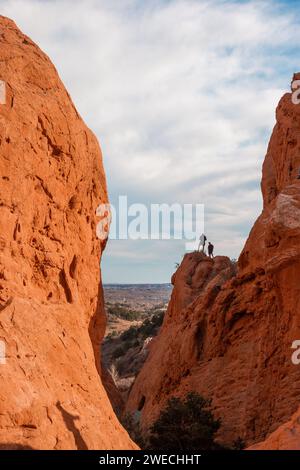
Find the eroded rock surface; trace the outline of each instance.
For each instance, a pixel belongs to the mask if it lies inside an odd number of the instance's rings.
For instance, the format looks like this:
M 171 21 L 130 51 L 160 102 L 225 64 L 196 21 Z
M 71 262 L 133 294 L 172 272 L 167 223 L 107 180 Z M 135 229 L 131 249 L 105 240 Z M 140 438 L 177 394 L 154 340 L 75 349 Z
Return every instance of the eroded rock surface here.
M 6 364 L 0 364 L 1 383 L 0 392 L 0 448 L 67 449 L 110 449 L 135 447 L 117 420 L 101 383 L 99 347 L 105 326 L 99 263 L 104 244 L 96 238 L 96 209 L 99 204 L 108 201 L 100 148 L 95 137 L 82 121 L 48 57 L 7 18 L 0 17 L 0 78 L 6 85 L 6 102 L 0 106 L 0 339 L 6 347 Z
M 230 444 L 240 436 L 248 445 L 263 440 L 281 425 L 289 420 L 299 405 L 300 378 L 299 367 L 291 362 L 291 343 L 300 337 L 300 181 L 297 177 L 300 166 L 300 106 L 292 103 L 291 94 L 287 93 L 281 99 L 276 112 L 277 121 L 270 142 L 263 167 L 262 190 L 264 201 L 263 211 L 254 226 L 239 260 L 236 275 L 229 259 L 217 257 L 212 261 L 196 253 L 186 255 L 174 278 L 174 289 L 166 318 L 158 338 L 153 342 L 148 360 L 138 377 L 131 392 L 126 411 L 134 412 L 141 407 L 141 422 L 145 431 L 171 395 L 183 395 L 191 389 L 211 399 L 214 414 L 223 421 L 218 437 L 221 442 Z M 289 448 L 287 439 L 281 442 L 280 448 Z

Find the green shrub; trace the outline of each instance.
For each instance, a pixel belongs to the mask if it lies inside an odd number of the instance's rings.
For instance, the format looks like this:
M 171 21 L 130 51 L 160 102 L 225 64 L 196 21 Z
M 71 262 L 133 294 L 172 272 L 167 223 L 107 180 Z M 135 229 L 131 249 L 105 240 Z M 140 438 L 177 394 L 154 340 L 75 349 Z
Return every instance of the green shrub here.
M 126 341 L 131 340 L 136 338 L 138 334 L 138 327 L 134 326 L 131 326 L 131 327 L 123 332 L 120 337 L 122 341 Z
M 211 402 L 205 399 L 195 392 L 187 393 L 185 399 L 172 398 L 168 401 L 167 405 L 151 428 L 148 443 L 149 450 L 156 450 L 177 451 L 175 452 L 188 451 L 213 450 L 220 448 L 214 441 L 215 435 L 220 426 L 220 421 L 214 418 L 209 408 Z
M 108 334 L 106 338 L 110 340 L 117 337 L 118 335 L 117 331 L 115 330 L 112 331 Z
M 124 304 L 121 304 L 117 303 L 112 305 L 107 305 L 107 311 L 109 316 L 112 316 L 130 321 L 134 321 L 140 319 L 142 315 L 141 312 L 135 311 L 133 310 L 129 307 Z
M 117 359 L 124 354 L 125 354 L 128 348 L 126 345 L 127 344 L 123 344 L 119 346 L 114 350 L 112 355 L 113 359 Z
M 159 311 L 158 313 L 154 313 L 151 317 L 146 319 L 140 326 L 138 332 L 138 333 L 143 340 L 150 336 L 155 336 L 157 333 L 159 328 L 162 324 L 164 316 L 165 311 Z

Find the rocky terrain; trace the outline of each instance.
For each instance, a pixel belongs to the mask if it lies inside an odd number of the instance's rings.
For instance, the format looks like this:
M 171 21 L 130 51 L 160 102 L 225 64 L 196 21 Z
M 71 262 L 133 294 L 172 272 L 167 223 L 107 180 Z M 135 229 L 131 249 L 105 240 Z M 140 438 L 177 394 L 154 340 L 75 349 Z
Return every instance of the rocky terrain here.
M 102 344 L 102 359 L 103 369 L 107 370 L 107 375 L 110 376 L 109 381 L 105 380 L 107 391 L 117 415 L 121 417 L 128 392 L 147 357 L 152 339 L 157 335 L 161 326 L 171 292 L 170 285 L 162 285 L 104 285 L 105 306 L 107 318 L 106 334 Z
M 147 312 L 149 309 L 163 305 L 166 305 L 169 301 L 172 289 L 172 284 L 105 284 L 104 287 L 105 302 L 107 305 L 112 304 L 122 304 L 127 307 L 142 312 Z
M 0 17 L 0 63 L 1 77 L 6 87 L 6 102 L 0 105 L 0 166 L 1 170 L 0 205 L 0 338 L 6 349 L 6 364 L 1 363 L 0 412 L 0 448 L 65 449 L 127 449 L 136 448 L 116 418 L 100 379 L 100 343 L 105 330 L 105 319 L 99 262 L 105 243 L 96 239 L 96 209 L 99 204 L 108 201 L 100 148 L 97 140 L 81 119 L 48 57 L 7 18 Z
M 104 367 L 108 370 L 112 377 L 116 386 L 126 400 L 128 391 L 142 367 L 149 353 L 149 346 L 158 333 L 162 323 L 165 312 L 163 308 L 162 310 L 153 310 L 148 312 L 148 316 L 143 321 L 135 322 L 131 322 L 131 326 L 115 335 L 110 335 L 105 338 L 102 345 L 102 360 Z
M 300 415 L 299 409 L 293 415 L 289 421 L 283 424 L 267 437 L 267 439 L 252 446 L 247 449 L 250 450 L 300 450 Z
M 169 301 L 172 289 L 171 284 L 106 284 L 104 287 L 105 307 L 107 316 L 107 323 L 105 336 L 117 336 L 134 325 L 140 325 L 142 321 L 148 318 L 153 312 L 166 309 Z
M 262 213 L 254 225 L 236 266 L 226 257 L 217 257 L 212 261 L 200 253 L 187 254 L 173 277 L 174 290 L 163 325 L 158 336 L 151 344 L 149 357 L 133 385 L 126 407 L 128 413 L 141 412 L 141 425 L 145 433 L 170 396 L 182 396 L 188 391 L 193 390 L 212 400 L 212 409 L 215 416 L 220 418 L 222 423 L 218 436 L 219 441 L 228 445 L 240 437 L 248 446 L 261 442 L 258 448 L 299 448 L 299 420 L 297 412 L 299 404 L 300 382 L 299 367 L 291 362 L 291 343 L 300 337 L 300 181 L 297 177 L 300 166 L 300 106 L 292 104 L 290 93 L 286 93 L 280 101 L 276 113 L 276 122 L 263 166 L 262 189 L 264 204 Z

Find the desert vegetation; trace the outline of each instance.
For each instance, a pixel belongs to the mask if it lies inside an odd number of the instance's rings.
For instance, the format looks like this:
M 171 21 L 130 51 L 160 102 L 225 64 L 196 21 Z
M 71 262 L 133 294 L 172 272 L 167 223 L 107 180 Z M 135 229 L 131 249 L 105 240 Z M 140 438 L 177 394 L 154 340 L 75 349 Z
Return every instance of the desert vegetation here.
M 120 328 L 119 322 L 119 330 L 111 330 L 105 339 L 102 348 L 104 364 L 110 373 L 113 379 L 115 384 L 120 391 L 126 393 L 132 384 L 136 376 L 147 358 L 148 352 L 148 347 L 153 337 L 157 335 L 162 324 L 166 308 L 162 305 L 151 307 L 148 311 L 136 312 L 129 306 L 119 304 L 108 305 L 107 310 L 109 321 L 111 321 L 111 317 L 126 320 L 122 325 L 125 329 Z M 129 317 L 133 320 L 128 321 Z
M 243 449 L 245 445 L 242 439 L 239 436 L 230 447 L 224 447 L 217 441 L 216 436 L 221 424 L 220 419 L 216 419 L 211 410 L 211 400 L 206 399 L 196 392 L 189 392 L 185 397 L 181 398 L 175 397 L 171 397 L 168 401 L 165 407 L 157 418 L 153 423 L 148 431 L 141 430 L 139 421 L 140 411 L 133 415 L 127 414 L 122 418 L 122 423 L 129 433 L 131 437 L 142 449 L 149 450 L 183 452 L 192 452 L 214 450 L 239 450 Z

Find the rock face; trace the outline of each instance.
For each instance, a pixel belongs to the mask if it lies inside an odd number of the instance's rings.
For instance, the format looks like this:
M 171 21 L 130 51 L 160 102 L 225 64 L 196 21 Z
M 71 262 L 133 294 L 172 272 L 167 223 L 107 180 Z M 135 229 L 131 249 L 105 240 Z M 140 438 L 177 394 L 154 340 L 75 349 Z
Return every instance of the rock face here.
M 96 237 L 96 207 L 108 199 L 100 149 L 95 137 L 82 121 L 49 59 L 30 39 L 22 34 L 11 20 L 0 16 L 0 79 L 6 84 L 6 104 L 0 104 L 0 159 L 1 175 L 0 198 L 0 331 L 1 347 L 6 349 L 6 364 L 0 363 L 1 380 L 0 395 L 0 448 L 64 449 L 122 449 L 135 447 L 115 416 L 101 382 L 99 348 L 105 325 L 99 264 L 100 256 L 104 246 Z
M 300 410 L 298 409 L 297 411 L 288 422 L 282 425 L 275 431 L 264 441 L 256 444 L 248 448 L 247 450 L 300 450 Z
M 196 253 L 186 255 L 174 278 L 174 290 L 165 321 L 158 337 L 153 343 L 149 357 L 132 389 L 127 406 L 127 411 L 134 412 L 140 408 L 142 425 L 145 430 L 171 395 L 183 395 L 189 390 L 194 390 L 211 399 L 214 414 L 223 420 L 218 439 L 228 445 L 240 436 L 248 445 L 263 440 L 282 424 L 288 421 L 299 405 L 300 382 L 299 367 L 291 363 L 292 342 L 300 337 L 300 181 L 297 177 L 300 166 L 300 106 L 292 103 L 291 94 L 287 92 L 281 100 L 276 113 L 277 121 L 270 142 L 263 167 L 262 190 L 264 201 L 263 211 L 254 226 L 239 259 L 236 275 L 228 259 L 218 257 L 212 261 Z M 296 445 L 286 439 L 281 441 L 281 449 Z M 273 446 L 280 445 L 273 438 Z

